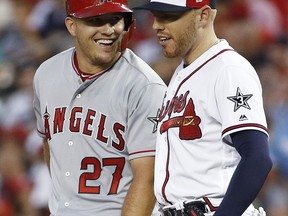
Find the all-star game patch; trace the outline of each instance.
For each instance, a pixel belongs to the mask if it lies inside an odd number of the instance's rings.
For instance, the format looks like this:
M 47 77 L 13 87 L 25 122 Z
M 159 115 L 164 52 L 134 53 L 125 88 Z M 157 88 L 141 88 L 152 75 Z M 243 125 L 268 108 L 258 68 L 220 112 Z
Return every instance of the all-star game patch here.
M 158 123 L 159 121 L 159 117 L 160 109 L 158 109 L 157 114 L 155 117 L 148 117 L 148 121 L 149 119 L 153 124 L 154 125 L 152 133 L 155 133 L 157 130 Z
M 254 95 L 252 94 L 248 94 L 244 95 L 241 91 L 239 87 L 238 87 L 236 92 L 236 96 L 231 96 L 226 98 L 230 100 L 233 102 L 234 102 L 234 112 L 235 112 L 241 107 L 243 107 L 250 110 L 251 109 L 248 103 L 248 100 Z

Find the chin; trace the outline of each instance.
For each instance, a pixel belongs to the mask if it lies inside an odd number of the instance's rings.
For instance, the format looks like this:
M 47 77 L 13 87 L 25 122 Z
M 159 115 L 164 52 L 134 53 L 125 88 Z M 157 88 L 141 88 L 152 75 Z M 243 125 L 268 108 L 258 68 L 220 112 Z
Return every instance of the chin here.
M 114 51 L 113 49 L 113 51 L 98 53 L 98 57 L 100 61 L 107 63 L 112 62 L 115 57 L 116 54 L 117 56 L 117 51 Z
M 177 54 L 173 52 L 168 52 L 164 50 L 163 51 L 163 55 L 168 58 L 173 58 L 177 57 Z

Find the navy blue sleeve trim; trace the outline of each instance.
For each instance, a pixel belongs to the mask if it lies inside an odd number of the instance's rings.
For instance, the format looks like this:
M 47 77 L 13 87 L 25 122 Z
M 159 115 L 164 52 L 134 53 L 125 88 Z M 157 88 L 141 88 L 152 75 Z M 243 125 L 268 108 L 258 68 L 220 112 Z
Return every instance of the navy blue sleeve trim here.
M 224 198 L 216 212 L 213 216 L 221 216 L 242 215 L 243 213 L 254 200 L 258 194 L 262 187 L 266 179 L 266 178 L 272 167 L 272 161 L 269 154 L 268 138 L 266 134 L 260 131 L 254 130 L 247 130 L 243 131 L 237 132 L 231 135 L 233 145 L 239 153 L 241 155 L 241 159 L 233 175 Z

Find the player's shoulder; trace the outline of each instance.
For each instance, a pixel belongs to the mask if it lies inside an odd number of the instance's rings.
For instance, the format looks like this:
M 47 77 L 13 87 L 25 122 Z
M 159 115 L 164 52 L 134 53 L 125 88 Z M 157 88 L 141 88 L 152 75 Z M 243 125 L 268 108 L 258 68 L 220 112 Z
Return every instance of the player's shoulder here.
M 253 80 L 258 82 L 258 75 L 255 69 L 251 63 L 242 55 L 237 52 L 237 50 L 233 49 L 229 44 L 228 42 L 224 40 L 225 41 L 220 42 L 223 44 L 219 44 L 218 49 L 214 54 L 215 57 L 212 62 L 215 62 L 209 66 L 212 68 L 215 75 L 214 78 L 218 77 L 217 80 L 236 80 L 240 81 L 241 80 L 246 80 L 248 83 L 248 80 Z
M 71 60 L 73 53 L 75 50 L 75 48 L 70 48 L 68 49 L 63 51 L 55 55 L 50 57 L 40 64 L 36 71 L 34 78 L 35 81 L 39 79 L 40 82 L 44 80 L 47 81 L 54 78 L 59 76 L 62 72 L 69 70 L 69 67 L 72 67 Z
M 229 67 L 231 66 L 246 67 L 250 69 L 253 69 L 253 67 L 249 61 L 242 55 L 239 53 L 233 48 L 232 48 L 226 40 L 222 40 L 221 43 L 218 48 L 219 53 L 217 58 L 215 59 L 218 60 L 218 64 L 224 66 Z
M 165 85 L 164 81 L 161 78 L 147 63 L 138 56 L 131 50 L 130 49 L 126 49 L 122 56 L 125 62 L 127 68 L 126 72 L 131 74 L 128 75 L 134 76 L 141 77 L 147 81 L 145 82 L 151 83 L 155 83 L 163 85 Z
M 59 66 L 63 65 L 67 65 L 67 61 L 71 62 L 71 58 L 73 53 L 75 50 L 75 48 L 73 47 L 68 49 L 67 49 L 55 55 L 50 57 L 40 64 L 38 71 L 40 71 L 44 69 L 51 68 L 56 68 L 56 65 L 59 69 Z

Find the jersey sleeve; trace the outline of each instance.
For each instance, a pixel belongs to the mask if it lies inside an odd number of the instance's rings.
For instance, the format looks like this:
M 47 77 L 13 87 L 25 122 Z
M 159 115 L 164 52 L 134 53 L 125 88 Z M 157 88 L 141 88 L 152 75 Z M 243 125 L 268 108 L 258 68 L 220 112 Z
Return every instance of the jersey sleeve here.
M 43 121 L 41 114 L 41 109 L 38 90 L 37 85 L 37 71 L 33 81 L 34 95 L 33 102 L 33 106 L 36 119 L 36 126 L 38 135 L 44 138 L 45 138 L 45 135 Z
M 158 122 L 158 117 L 157 117 L 166 89 L 165 85 L 155 84 L 148 84 L 138 92 L 135 93 L 135 95 L 130 104 L 128 120 L 127 145 L 128 146 L 129 158 L 130 160 L 136 158 L 148 156 L 154 156 L 155 154 L 156 134 Z
M 226 66 L 218 78 L 215 90 L 217 104 L 222 126 L 222 138 L 226 141 L 230 142 L 230 139 L 228 135 L 237 131 L 253 129 L 251 130 L 259 130 L 267 134 L 267 126 L 265 114 L 263 106 L 262 91 L 261 83 L 255 70 L 251 65 L 243 64 L 243 66 L 236 65 Z

